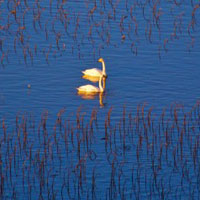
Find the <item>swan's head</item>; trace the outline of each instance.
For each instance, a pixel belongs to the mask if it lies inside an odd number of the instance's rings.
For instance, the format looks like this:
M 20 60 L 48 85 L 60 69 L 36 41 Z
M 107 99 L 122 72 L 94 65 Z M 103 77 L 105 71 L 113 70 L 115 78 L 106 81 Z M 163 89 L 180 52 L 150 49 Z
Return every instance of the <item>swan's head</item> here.
M 103 58 L 99 58 L 98 61 L 99 62 L 104 62 Z

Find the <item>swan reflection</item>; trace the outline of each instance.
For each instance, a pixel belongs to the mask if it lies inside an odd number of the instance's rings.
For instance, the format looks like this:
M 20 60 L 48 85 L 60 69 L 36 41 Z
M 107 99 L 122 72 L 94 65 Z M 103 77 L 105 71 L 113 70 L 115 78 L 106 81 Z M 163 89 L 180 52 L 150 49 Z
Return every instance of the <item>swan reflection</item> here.
M 101 92 L 99 93 L 84 93 L 78 92 L 78 94 L 82 99 L 89 100 L 93 100 L 99 96 L 99 103 L 100 107 L 104 107 L 103 99 L 104 95 L 105 94 Z
M 90 81 L 95 83 L 99 81 L 99 77 L 87 76 L 89 75 L 83 75 L 82 78 L 85 79 L 89 80 Z

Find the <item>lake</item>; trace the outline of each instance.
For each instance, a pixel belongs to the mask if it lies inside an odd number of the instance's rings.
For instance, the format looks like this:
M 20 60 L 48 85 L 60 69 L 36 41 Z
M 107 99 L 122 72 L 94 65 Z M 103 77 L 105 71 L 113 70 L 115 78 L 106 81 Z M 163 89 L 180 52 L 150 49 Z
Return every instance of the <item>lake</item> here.
M 200 115 L 199 108 L 200 90 L 199 86 L 200 26 L 200 6 L 199 1 L 194 1 L 129 0 L 73 1 L 15 1 L 10 0 L 0 2 L 0 30 L 1 34 L 0 43 L 0 105 L 1 155 L 0 185 L 2 198 L 9 199 L 113 199 L 184 199 L 185 195 L 189 199 L 199 199 L 199 180 L 198 175 L 199 163 L 198 156 Z M 108 76 L 105 83 L 105 93 L 94 95 L 78 95 L 76 88 L 86 84 L 98 85 L 82 78 L 82 70 L 102 67 L 98 60 L 101 56 L 105 60 L 106 70 Z

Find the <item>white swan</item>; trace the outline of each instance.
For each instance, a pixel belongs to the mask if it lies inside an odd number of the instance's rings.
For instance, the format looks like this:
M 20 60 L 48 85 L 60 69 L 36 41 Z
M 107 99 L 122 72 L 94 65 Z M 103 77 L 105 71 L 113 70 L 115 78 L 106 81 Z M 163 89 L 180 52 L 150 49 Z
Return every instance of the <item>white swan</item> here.
M 85 94 L 90 93 L 94 93 L 92 94 L 100 93 L 104 92 L 104 88 L 102 86 L 102 81 L 103 75 L 102 75 L 99 80 L 99 88 L 95 86 L 91 85 L 87 84 L 89 85 L 84 85 L 77 88 L 79 94 L 80 93 L 84 94 L 87 93 Z
M 96 68 L 88 69 L 84 71 L 82 71 L 83 74 L 87 76 L 98 77 L 102 76 L 102 75 L 106 77 L 107 77 L 105 67 L 105 63 L 103 59 L 104 58 L 99 58 L 98 61 L 99 62 L 103 63 L 102 64 L 102 68 L 104 69 L 101 70 Z

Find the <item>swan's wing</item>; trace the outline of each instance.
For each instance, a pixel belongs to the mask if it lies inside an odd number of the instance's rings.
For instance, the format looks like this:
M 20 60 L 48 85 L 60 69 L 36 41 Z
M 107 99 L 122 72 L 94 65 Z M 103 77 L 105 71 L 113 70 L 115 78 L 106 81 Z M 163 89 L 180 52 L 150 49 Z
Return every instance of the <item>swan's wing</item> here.
M 81 72 L 84 74 L 90 76 L 101 76 L 102 75 L 102 71 L 96 68 L 91 68 L 93 69 L 88 69 L 84 71 Z

